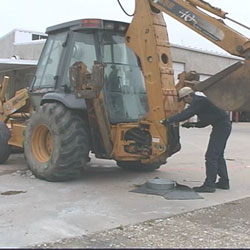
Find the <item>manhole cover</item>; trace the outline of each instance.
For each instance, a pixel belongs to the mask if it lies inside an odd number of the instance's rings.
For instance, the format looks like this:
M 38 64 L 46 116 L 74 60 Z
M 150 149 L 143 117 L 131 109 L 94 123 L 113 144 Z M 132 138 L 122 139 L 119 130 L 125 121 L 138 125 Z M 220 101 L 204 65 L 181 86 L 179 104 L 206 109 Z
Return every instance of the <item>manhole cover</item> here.
M 160 179 L 161 178 L 157 179 L 153 179 L 146 182 L 146 186 L 149 188 L 157 190 L 170 190 L 174 189 L 176 182 L 172 180 L 164 179 Z

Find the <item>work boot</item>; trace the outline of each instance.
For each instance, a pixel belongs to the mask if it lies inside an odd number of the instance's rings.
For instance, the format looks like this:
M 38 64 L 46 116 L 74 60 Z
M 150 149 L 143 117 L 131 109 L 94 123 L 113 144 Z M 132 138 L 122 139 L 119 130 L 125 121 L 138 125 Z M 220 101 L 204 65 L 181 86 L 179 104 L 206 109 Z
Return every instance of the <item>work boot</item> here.
M 203 186 L 198 187 L 194 187 L 193 189 L 195 192 L 206 193 L 212 193 L 216 191 L 216 188 L 214 187 L 209 186 L 205 184 L 201 185 Z
M 216 184 L 216 188 L 227 190 L 231 189 L 230 188 L 228 181 L 227 183 L 226 183 L 218 181 Z

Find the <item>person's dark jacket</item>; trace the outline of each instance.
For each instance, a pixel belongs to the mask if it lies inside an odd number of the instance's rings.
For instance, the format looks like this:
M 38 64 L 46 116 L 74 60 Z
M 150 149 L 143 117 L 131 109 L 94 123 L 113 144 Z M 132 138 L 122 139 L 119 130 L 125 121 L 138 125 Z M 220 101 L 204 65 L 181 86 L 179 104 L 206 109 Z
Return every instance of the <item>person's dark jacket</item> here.
M 193 99 L 191 103 L 188 108 L 185 109 L 181 112 L 167 119 L 168 123 L 171 123 L 184 121 L 190 118 L 195 115 L 197 115 L 199 122 L 195 123 L 195 127 L 199 127 L 200 128 L 205 127 L 209 125 L 214 125 L 218 122 L 224 120 L 229 119 L 228 115 L 225 111 L 221 109 L 216 106 L 204 96 L 200 96 L 193 94 Z

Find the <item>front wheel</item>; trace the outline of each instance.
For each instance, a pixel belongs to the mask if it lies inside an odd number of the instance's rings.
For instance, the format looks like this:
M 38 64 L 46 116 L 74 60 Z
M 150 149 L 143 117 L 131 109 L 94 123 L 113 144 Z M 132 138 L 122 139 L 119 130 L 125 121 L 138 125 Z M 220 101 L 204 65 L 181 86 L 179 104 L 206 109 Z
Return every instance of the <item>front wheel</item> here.
M 77 111 L 68 109 L 63 105 L 59 103 L 46 103 L 40 107 L 40 109 L 32 115 L 29 121 L 25 132 L 24 149 L 24 153 L 29 167 L 36 177 L 50 181 L 63 181 L 77 178 L 88 161 L 88 155 L 90 150 L 88 136 L 88 125 Z
M 6 162 L 9 157 L 11 153 L 11 149 L 9 145 L 8 146 L 8 141 L 10 138 L 11 137 L 10 132 L 8 128 L 4 122 L 0 122 L 0 164 L 2 164 Z
M 125 170 L 134 171 L 140 172 L 138 171 L 145 172 L 150 172 L 160 168 L 161 164 L 158 163 L 144 164 L 139 161 L 117 161 L 117 165 L 121 168 Z

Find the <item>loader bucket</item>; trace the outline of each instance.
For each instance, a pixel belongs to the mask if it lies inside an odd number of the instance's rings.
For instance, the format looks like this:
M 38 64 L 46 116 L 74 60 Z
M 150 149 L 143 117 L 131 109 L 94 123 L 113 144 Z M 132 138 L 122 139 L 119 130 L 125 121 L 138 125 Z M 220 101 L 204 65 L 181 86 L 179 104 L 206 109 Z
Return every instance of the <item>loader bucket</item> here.
M 225 110 L 230 111 L 250 111 L 250 60 L 243 62 L 241 61 L 234 64 L 204 81 L 199 83 L 195 85 L 195 90 L 203 92 L 215 105 Z

